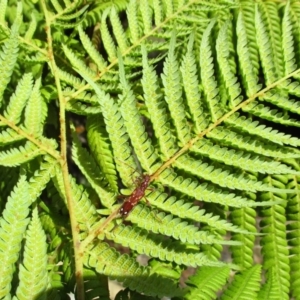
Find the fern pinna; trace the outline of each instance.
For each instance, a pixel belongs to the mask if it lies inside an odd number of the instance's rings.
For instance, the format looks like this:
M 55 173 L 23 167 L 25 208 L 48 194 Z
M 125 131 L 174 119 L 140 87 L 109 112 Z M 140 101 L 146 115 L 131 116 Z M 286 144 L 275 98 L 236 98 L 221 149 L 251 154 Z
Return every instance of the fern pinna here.
M 50 0 L 32 1 L 0 0 L 0 104 L 0 210 L 0 299 L 64 299 L 69 298 L 84 299 L 110 299 L 109 280 L 118 280 L 126 289 L 117 295 L 115 299 L 157 299 L 165 296 L 178 299 L 299 299 L 300 257 L 299 151 L 300 141 L 294 128 L 299 128 L 300 9 L 297 1 L 275 2 L 176 0 L 118 0 L 113 3 L 105 1 L 62 1 Z M 184 271 L 192 269 L 194 274 L 182 284 Z M 148 258 L 142 265 L 138 262 L 142 254 Z M 121 193 L 125 196 L 125 203 L 118 199 Z

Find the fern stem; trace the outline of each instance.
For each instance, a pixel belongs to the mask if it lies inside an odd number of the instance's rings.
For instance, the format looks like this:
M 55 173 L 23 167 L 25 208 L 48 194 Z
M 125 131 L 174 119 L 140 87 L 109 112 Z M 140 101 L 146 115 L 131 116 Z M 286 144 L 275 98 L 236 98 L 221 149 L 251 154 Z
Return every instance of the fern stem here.
M 197 134 L 197 136 L 189 141 L 188 143 L 178 151 L 167 161 L 152 174 L 151 177 L 153 179 L 157 178 L 161 173 L 175 162 L 181 155 L 185 153 L 199 140 L 214 129 L 224 121 L 227 119 L 240 109 L 246 106 L 257 98 L 262 96 L 270 90 L 284 82 L 288 79 L 300 73 L 300 69 L 297 70 L 284 77 L 279 80 L 274 82 L 268 86 L 242 102 L 230 111 L 225 114 L 214 123 L 210 125 L 207 129 Z
M 65 101 L 62 91 L 57 67 L 55 62 L 52 42 L 51 29 L 51 23 L 50 16 L 47 9 L 46 5 L 45 0 L 40 1 L 45 15 L 46 25 L 47 40 L 48 46 L 48 53 L 49 59 L 56 85 L 59 101 L 60 127 L 60 134 L 61 156 L 60 163 L 62 171 L 65 191 L 67 200 L 70 218 L 73 241 L 75 261 L 75 274 L 77 289 L 77 300 L 85 300 L 83 273 L 83 261 L 82 257 L 79 253 L 80 244 L 80 240 L 79 225 L 76 219 L 75 214 L 75 207 L 72 195 L 68 169 L 67 158 L 66 122 Z

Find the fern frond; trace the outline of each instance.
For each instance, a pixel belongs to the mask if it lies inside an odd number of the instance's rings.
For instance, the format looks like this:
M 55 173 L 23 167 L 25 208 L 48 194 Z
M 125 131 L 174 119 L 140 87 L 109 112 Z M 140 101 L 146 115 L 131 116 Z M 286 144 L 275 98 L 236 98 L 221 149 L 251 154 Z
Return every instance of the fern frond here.
M 192 158 L 187 155 L 183 155 L 173 165 L 189 173 L 200 177 L 199 174 L 201 174 L 201 178 L 211 181 L 216 184 L 220 186 L 229 188 L 233 189 L 254 191 L 259 190 L 269 189 L 261 183 L 250 179 L 245 174 L 237 172 L 235 174 L 231 174 L 230 168 L 222 167 L 222 170 L 217 164 L 213 162 L 197 160 Z
M 102 15 L 101 22 L 101 27 L 100 29 L 104 47 L 108 55 L 109 60 L 110 62 L 114 61 L 117 57 L 117 52 L 116 47 L 113 40 L 108 28 L 107 23 L 107 17 L 109 13 L 110 9 L 106 9 L 103 13 Z
M 258 299 L 265 300 L 278 300 L 279 291 L 277 281 L 276 283 L 276 278 L 273 267 L 268 271 L 268 279 L 267 281 L 262 287 L 258 294 Z
M 198 133 L 205 129 L 208 125 L 208 121 L 207 115 L 203 106 L 203 101 L 198 101 L 201 100 L 201 92 L 199 88 L 199 84 L 197 76 L 196 60 L 193 52 L 194 36 L 193 33 L 189 39 L 189 43 L 187 49 L 187 53 L 183 59 L 182 64 L 180 69 L 181 71 L 183 84 L 186 98 L 188 106 L 194 122 L 195 126 L 194 132 Z
M 46 160 L 41 163 L 39 168 L 30 179 L 29 182 L 29 191 L 32 201 L 33 201 L 39 197 L 42 192 L 45 188 L 47 184 L 50 180 L 55 174 L 56 162 L 48 156 L 43 157 Z
M 103 117 L 106 124 L 106 130 L 108 131 L 114 153 L 115 160 L 122 162 L 126 162 L 126 164 L 117 164 L 118 170 L 123 181 L 127 186 L 131 185 L 130 179 L 132 175 L 132 167 L 136 170 L 136 165 L 131 155 L 131 149 L 128 143 L 128 137 L 125 129 L 124 122 L 117 106 L 111 98 L 100 89 L 98 85 L 94 83 L 91 79 L 83 75 L 83 76 L 89 83 L 94 89 L 98 97 L 102 110 Z
M 212 144 L 209 140 L 205 139 L 201 139 L 192 147 L 192 151 L 211 158 L 212 159 L 235 167 L 239 167 L 245 170 L 252 172 L 259 172 L 263 174 L 296 174 L 297 172 L 288 166 L 262 156 L 248 153 L 244 153 L 243 151 L 229 149 L 225 147 L 221 147 L 217 145 Z
M 65 10 L 64 15 L 57 16 L 56 19 L 62 21 L 67 21 L 69 22 L 74 19 L 83 18 L 85 12 L 89 6 L 90 5 L 86 5 L 77 11 L 78 12 L 70 13 L 66 14 L 67 12 L 75 9 L 75 7 L 73 8 L 71 8 L 71 6 Z M 76 5 L 77 6 L 80 2 L 79 0 Z
M 253 101 L 245 108 L 243 110 L 261 118 L 264 119 L 271 121 L 275 123 L 291 126 L 293 126 L 300 127 L 299 122 L 295 119 L 291 118 L 291 117 L 286 111 L 282 111 L 282 112 L 277 109 L 273 109 L 256 101 Z
M 257 297 L 260 286 L 260 279 L 261 265 L 256 265 L 238 275 L 235 275 L 233 282 L 229 286 L 224 293 L 221 298 L 221 300 L 228 300 L 239 299 L 243 300 L 254 299 L 258 299 Z
M 225 267 L 220 268 L 216 267 L 204 266 L 197 270 L 196 274 L 190 277 L 187 282 L 190 288 L 188 293 L 184 296 L 188 300 L 211 300 L 215 299 L 217 293 L 225 283 L 229 275 L 229 268 Z
M 113 6 L 110 12 L 110 20 L 112 27 L 113 32 L 119 48 L 121 52 L 124 52 L 128 47 L 127 38 L 124 31 L 120 20 L 116 10 Z
M 161 77 L 165 90 L 165 100 L 168 105 L 171 117 L 174 123 L 179 141 L 184 145 L 191 137 L 185 115 L 185 108 L 183 104 L 182 97 L 182 89 L 180 83 L 181 79 L 180 76 L 179 67 L 176 59 L 175 52 L 176 43 L 175 38 L 175 31 L 173 33 L 170 44 L 169 52 L 166 61 L 164 65 L 164 72 Z
M 146 132 L 145 133 L 145 128 L 142 122 L 141 116 L 137 107 L 134 95 L 132 90 L 125 78 L 125 72 L 123 62 L 120 56 L 119 57 L 120 82 L 122 89 L 122 95 L 119 96 L 120 111 L 124 120 L 125 125 L 132 144 L 134 148 L 136 154 L 139 158 L 140 163 L 143 168 L 149 172 L 152 166 L 158 159 L 158 157 L 154 151 L 152 144 Z
M 158 208 L 162 210 L 167 211 L 174 215 L 184 219 L 194 220 L 196 222 L 206 223 L 209 226 L 219 230 L 223 230 L 235 232 L 239 232 L 245 234 L 249 233 L 248 231 L 235 226 L 234 225 L 223 220 L 218 215 L 214 215 L 211 213 L 207 213 L 204 209 L 200 209 L 192 203 L 182 199 L 178 199 L 174 196 L 170 197 L 169 198 L 167 194 L 156 191 L 148 195 L 147 194 L 147 199 Z
M 231 247 L 233 262 L 238 265 L 244 267 L 242 268 L 247 269 L 253 266 L 254 246 L 255 238 L 254 234 L 257 232 L 256 225 L 256 213 L 254 209 L 250 208 L 242 208 L 240 209 L 235 209 L 232 211 L 230 216 L 233 224 L 245 230 L 252 233 L 247 235 L 239 233 L 233 233 L 232 238 L 233 240 L 241 242 L 240 246 Z
M 263 205 L 262 203 L 255 203 L 244 197 L 238 196 L 232 193 L 229 194 L 228 191 L 222 190 L 214 185 L 207 183 L 200 184 L 194 180 L 190 178 L 183 178 L 170 170 L 165 170 L 160 177 L 160 181 L 164 184 L 172 188 L 190 196 L 196 199 L 200 199 L 204 201 L 222 204 L 223 205 L 228 205 L 234 207 L 251 207 L 259 205 Z M 272 205 L 272 202 L 269 202 L 269 205 Z M 268 205 L 266 201 L 264 205 Z
M 184 245 L 177 242 L 173 242 L 164 238 L 163 236 L 158 236 L 140 228 L 120 225 L 110 233 L 106 233 L 107 238 L 126 247 L 128 247 L 140 254 L 145 254 L 149 256 L 158 258 L 162 261 L 176 262 L 177 264 L 195 267 L 205 265 L 222 266 L 223 262 L 213 261 L 206 257 L 203 253 L 196 251 L 189 251 L 184 246 Z
M 19 180 L 17 185 L 14 190 L 8 198 L 5 209 L 0 220 L 0 258 L 1 262 L 0 269 L 0 297 L 4 298 L 9 295 L 11 288 L 11 281 L 14 273 L 13 267 L 18 258 L 24 233 L 29 222 L 28 216 L 29 214 L 29 208 L 31 201 L 28 191 L 28 184 L 24 175 L 22 175 Z
M 7 0 L 1 0 L 0 3 L 0 22 L 1 24 L 5 24 L 5 14 L 7 6 Z
M 37 146 L 30 142 L 26 142 L 24 146 L 20 146 L 19 148 L 12 148 L 8 151 L 0 152 L 0 165 L 13 167 L 11 166 L 17 166 L 29 161 L 42 154 L 44 153 L 37 147 Z
M 120 255 L 115 249 L 110 247 L 105 243 L 99 243 L 96 247 L 90 248 L 88 252 L 86 252 L 84 257 L 85 261 L 85 265 L 95 268 L 98 273 L 104 274 L 112 278 L 123 282 L 123 285 L 139 292 L 144 293 L 150 296 L 157 296 L 161 297 L 166 296 L 172 297 L 181 296 L 183 293 L 172 280 L 163 277 L 155 274 L 151 274 L 151 269 L 149 268 L 139 266 L 135 259 L 131 258 L 127 255 Z M 153 290 L 153 286 L 156 286 L 155 290 Z
M 21 115 L 24 108 L 30 96 L 32 91 L 33 81 L 32 75 L 31 73 L 27 73 L 22 77 L 18 84 L 15 92 L 11 97 L 9 101 L 9 103 L 5 111 L 4 115 L 8 120 L 13 122 L 17 125 L 20 121 Z
M 115 192 L 118 190 L 117 181 L 117 175 L 116 168 L 114 162 L 113 154 L 111 151 L 111 147 L 108 134 L 105 129 L 105 124 L 103 119 L 100 114 L 93 116 L 88 117 L 86 126 L 87 128 L 87 136 L 88 142 L 90 146 L 91 152 L 93 156 L 97 163 L 100 167 L 110 185 Z
M 289 255 L 290 265 L 291 287 L 292 295 L 298 300 L 300 293 L 300 276 L 299 272 L 300 268 L 300 230 L 299 226 L 300 222 L 300 208 L 299 193 L 293 195 L 289 195 L 286 209 L 287 211 L 287 238 L 289 246 Z M 288 187 L 299 191 L 299 176 L 293 176 L 289 182 Z M 299 165 L 297 162 L 297 166 L 299 170 Z
M 127 6 L 126 14 L 127 14 L 129 29 L 130 27 L 130 37 L 131 41 L 133 44 L 137 42 L 140 36 L 140 30 L 138 21 L 137 10 L 137 2 L 134 0 L 130 0 Z
M 258 48 L 266 82 L 267 86 L 268 85 L 276 81 L 279 77 L 278 69 L 276 69 L 274 53 L 272 51 L 271 37 L 267 29 L 267 18 L 263 18 L 261 10 L 261 6 L 257 5 L 255 15 L 255 25 L 257 37 L 257 42 Z M 280 35 L 276 38 L 280 40 Z M 258 42 L 260 41 L 265 41 L 262 43 Z M 281 65 L 283 60 L 282 59 L 280 63 Z M 280 52 L 282 51 L 280 46 Z
M 213 235 L 206 231 L 199 231 L 198 228 L 190 224 L 186 221 L 181 220 L 180 218 L 174 217 L 172 215 L 163 213 L 159 213 L 157 217 L 162 220 L 160 222 L 153 216 L 151 212 L 148 208 L 144 206 L 138 205 L 134 210 L 129 216 L 129 220 L 136 224 L 140 227 L 145 229 L 150 230 L 155 233 L 159 233 L 164 235 L 171 236 L 176 239 L 191 244 L 210 244 L 214 243 L 225 244 L 234 244 L 238 245 L 241 243 L 237 243 L 229 241 L 220 240 Z
M 67 72 L 58 68 L 59 78 L 63 81 L 75 88 L 78 89 L 82 88 L 85 84 L 86 84 L 84 80 L 82 80 Z M 64 90 L 64 93 L 67 97 L 68 90 Z
M 149 2 L 145 0 L 142 0 L 140 4 L 140 10 L 143 22 L 143 30 L 144 34 L 148 34 L 152 29 L 152 11 L 150 7 Z
M 241 134 L 232 130 L 230 130 L 223 126 L 218 126 L 207 135 L 211 139 L 226 146 L 237 149 L 244 150 L 265 156 L 269 157 L 282 158 L 294 158 L 299 157 L 300 151 L 297 149 L 289 147 L 282 147 L 272 142 L 264 140 L 245 134 Z
M 26 139 L 24 138 L 26 137 L 22 136 L 12 129 L 8 128 L 5 130 L 1 131 L 0 136 L 0 145 L 6 145 L 18 142 L 19 141 Z
M 275 274 L 275 279 L 278 285 L 279 293 L 279 297 L 282 299 L 289 299 L 288 294 L 290 283 L 290 276 L 289 274 L 290 270 L 288 254 L 288 247 L 286 237 L 286 229 L 285 204 L 278 204 L 262 210 L 263 219 L 261 224 L 262 230 L 266 235 L 262 237 L 261 243 L 263 244 L 262 251 L 264 258 L 264 268 L 267 269 L 274 268 Z M 269 176 L 264 179 L 271 186 L 281 186 L 287 184 L 287 177 L 274 178 Z M 260 196 L 261 200 L 281 198 L 286 199 L 286 194 L 277 194 L 267 193 Z
M 222 27 L 220 31 L 216 42 L 217 58 L 219 65 L 222 77 L 222 83 L 223 81 L 227 92 L 226 94 L 229 96 L 228 103 L 229 101 L 229 108 L 232 108 L 238 105 L 243 99 L 241 95 L 241 88 L 237 76 L 233 72 L 233 70 L 236 70 L 236 66 L 232 67 L 228 62 L 232 55 L 229 42 L 230 43 L 228 35 L 228 31 L 230 22 L 228 20 Z
M 219 104 L 220 99 L 219 95 L 219 91 L 217 87 L 217 82 L 214 75 L 214 68 L 212 54 L 212 49 L 210 43 L 210 36 L 215 23 L 215 21 L 211 21 L 211 22 L 207 27 L 203 35 L 200 48 L 200 60 L 201 76 L 203 87 L 204 92 L 211 117 L 211 119 L 213 122 L 220 118 L 224 113 L 224 111 Z
M 0 74 L 2 74 L 0 81 L 0 106 L 3 102 L 3 94 L 8 84 L 17 60 L 19 48 L 19 43 L 18 39 L 19 35 L 19 28 L 22 21 L 22 13 L 21 15 L 22 7 L 21 2 L 19 2 L 17 9 L 17 14 L 8 39 L 4 44 L 0 53 Z
M 34 13 L 32 13 L 31 16 L 31 20 L 29 25 L 26 31 L 26 33 L 24 37 L 24 39 L 28 40 L 32 40 L 32 39 L 37 27 L 37 21 Z
M 256 22 L 258 21 L 260 12 L 263 12 L 261 21 L 262 23 L 261 25 L 265 27 L 267 34 L 270 38 L 262 40 L 267 44 L 270 40 L 270 54 L 273 60 L 272 65 L 268 67 L 274 66 L 275 67 L 273 71 L 273 76 L 276 76 L 274 81 L 283 76 L 284 74 L 284 62 L 282 50 L 282 44 L 281 40 L 282 35 L 281 26 L 281 21 L 279 17 L 279 14 L 276 3 L 262 3 L 258 5 L 256 11 L 257 17 Z M 261 36 L 258 29 L 257 35 L 258 41 Z M 257 43 L 259 48 L 264 43 Z M 266 76 L 271 78 L 270 73 Z M 261 56 L 262 62 L 263 64 L 263 59 Z M 263 54 L 266 55 L 268 51 L 267 52 Z M 259 54 L 262 55 L 262 53 Z
M 288 2 L 285 7 L 284 12 L 284 14 L 282 24 L 282 43 L 283 55 L 285 63 L 285 75 L 291 73 L 297 69 L 296 61 L 295 57 L 295 53 L 293 37 L 293 27 L 290 9 L 290 3 Z
M 28 133 L 29 133 L 36 136 L 41 136 L 43 132 L 43 127 L 45 120 L 47 116 L 47 106 L 42 97 L 39 89 L 40 89 L 41 80 L 40 79 L 36 81 L 34 86 L 29 100 L 26 106 L 25 113 L 25 118 L 24 125 Z
M 41 223 L 38 217 L 37 209 L 34 209 L 31 221 L 26 232 L 26 240 L 24 248 L 24 256 L 23 263 L 18 267 L 20 268 L 19 275 L 19 284 L 17 289 L 16 294 L 19 300 L 38 297 L 46 297 L 46 289 L 48 285 L 47 258 L 47 251 L 46 236 L 42 228 Z
M 81 26 L 79 26 L 78 29 L 79 34 L 82 44 L 89 55 L 93 60 L 97 66 L 98 68 L 98 72 L 102 72 L 107 66 L 107 61 L 106 63 L 103 57 L 95 48 L 95 47 L 90 40 L 83 30 Z
M 300 140 L 297 138 L 274 129 L 265 125 L 260 125 L 258 121 L 254 121 L 250 118 L 245 118 L 244 116 L 240 116 L 237 112 L 229 118 L 224 122 L 231 126 L 232 126 L 238 130 L 241 130 L 242 132 L 246 132 L 253 135 L 264 138 L 270 141 L 280 145 L 286 144 L 296 147 L 300 145 Z
M 156 136 L 158 140 L 161 152 L 166 159 L 172 156 L 178 149 L 175 142 L 175 137 L 171 131 L 171 129 L 166 111 L 166 104 L 162 101 L 160 92 L 159 91 L 159 87 L 157 83 L 158 79 L 153 68 L 149 63 L 147 56 L 146 48 L 142 47 L 143 59 L 143 75 L 142 84 L 144 92 L 144 97 L 147 108 L 150 114 L 157 117 L 151 119 Z
M 250 96 L 254 94 L 260 89 L 260 85 L 258 83 L 259 63 L 256 42 L 253 40 L 255 36 L 253 20 L 254 15 L 254 11 L 253 6 L 242 5 L 241 9 L 248 9 L 245 11 L 240 11 L 238 16 L 236 28 L 237 34 L 237 51 L 240 65 L 240 69 L 242 74 L 243 85 L 246 89 L 247 96 Z
M 85 149 L 80 146 L 79 142 L 73 134 L 73 140 L 74 138 L 72 149 L 72 155 L 73 159 L 79 168 L 98 195 L 100 199 L 102 205 L 109 208 L 112 206 L 115 201 L 115 193 L 112 191 L 108 191 L 112 189 L 109 187 L 104 175 L 100 173 L 102 173 L 97 166 L 96 162 L 94 160 Z

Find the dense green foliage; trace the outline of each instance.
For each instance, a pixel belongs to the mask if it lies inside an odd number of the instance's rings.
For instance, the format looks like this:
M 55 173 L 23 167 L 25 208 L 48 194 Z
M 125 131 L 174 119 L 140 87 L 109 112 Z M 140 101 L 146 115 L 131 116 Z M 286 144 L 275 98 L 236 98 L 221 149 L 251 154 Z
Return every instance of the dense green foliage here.
M 124 0 L 114 1 L 0 0 L 0 299 L 66 299 L 76 294 L 76 299 L 109 299 L 108 279 L 117 280 L 126 288 L 115 299 L 158 299 L 165 296 L 175 299 L 300 299 L 300 197 L 298 185 L 300 178 L 300 140 L 295 132 L 299 128 L 300 64 L 300 7 L 298 1 L 274 2 L 270 1 L 224 0 L 209 1 L 193 0 Z M 129 196 L 140 191 L 144 178 L 141 173 L 150 175 L 150 187 L 125 220 L 120 217 L 120 194 Z M 183 287 L 180 283 L 181 274 L 189 267 L 196 268 Z M 142 254 L 149 258 L 143 265 L 138 262 Z

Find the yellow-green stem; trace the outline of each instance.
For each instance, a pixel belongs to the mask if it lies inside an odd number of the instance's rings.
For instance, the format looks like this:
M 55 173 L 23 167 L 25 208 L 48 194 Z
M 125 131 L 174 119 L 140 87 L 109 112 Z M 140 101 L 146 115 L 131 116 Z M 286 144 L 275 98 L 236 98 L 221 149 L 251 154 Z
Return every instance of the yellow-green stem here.
M 83 259 L 79 252 L 80 248 L 80 242 L 79 225 L 76 219 L 75 214 L 75 207 L 73 199 L 72 194 L 69 178 L 68 166 L 67 161 L 67 142 L 66 138 L 65 99 L 64 99 L 58 74 L 58 70 L 55 61 L 53 53 L 53 49 L 51 31 L 51 24 L 50 17 L 48 13 L 46 5 L 45 0 L 41 0 L 42 7 L 45 15 L 46 24 L 46 28 L 48 47 L 48 51 L 50 66 L 52 70 L 54 76 L 57 89 L 58 96 L 59 102 L 60 124 L 60 135 L 61 157 L 60 164 L 62 172 L 65 191 L 68 207 L 70 218 L 73 241 L 75 261 L 75 270 L 77 297 L 78 300 L 84 300 L 85 296 L 84 290 L 83 271 Z

